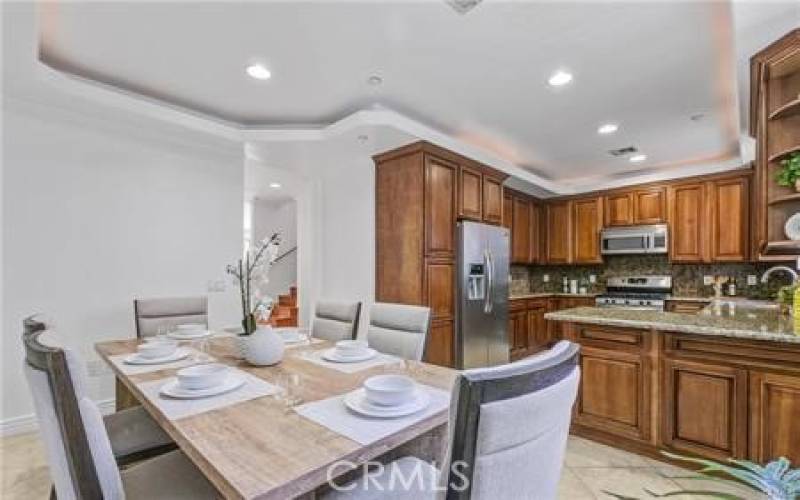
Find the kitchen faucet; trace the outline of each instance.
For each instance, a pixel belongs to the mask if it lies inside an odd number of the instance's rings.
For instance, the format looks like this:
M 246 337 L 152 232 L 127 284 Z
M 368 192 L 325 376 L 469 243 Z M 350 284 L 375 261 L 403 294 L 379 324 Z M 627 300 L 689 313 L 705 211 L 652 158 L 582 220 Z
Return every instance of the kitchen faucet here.
M 767 283 L 771 274 L 775 273 L 773 272 L 783 271 L 789 274 L 792 278 L 792 283 L 797 283 L 800 278 L 797 272 L 791 268 L 783 265 L 775 266 L 770 268 L 765 271 L 761 278 L 761 283 Z

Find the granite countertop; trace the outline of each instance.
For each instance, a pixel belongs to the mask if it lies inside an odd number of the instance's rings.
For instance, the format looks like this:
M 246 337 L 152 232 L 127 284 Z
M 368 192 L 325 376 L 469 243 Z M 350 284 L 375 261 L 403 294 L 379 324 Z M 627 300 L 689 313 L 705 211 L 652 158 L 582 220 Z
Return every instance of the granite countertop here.
M 555 297 L 580 298 L 580 297 L 593 298 L 600 294 L 596 293 L 589 293 L 583 294 L 575 293 L 577 294 L 558 292 L 530 292 L 530 293 L 510 295 L 509 300 L 542 298 Z
M 759 340 L 800 343 L 800 320 L 796 328 L 792 318 L 784 316 L 776 309 L 754 308 L 738 306 L 732 308 L 726 305 L 718 306 L 711 304 L 697 314 L 689 314 L 647 310 L 588 307 L 581 307 L 552 312 L 545 314 L 547 320 L 587 323 L 612 326 L 638 328 L 672 332 L 730 337 Z

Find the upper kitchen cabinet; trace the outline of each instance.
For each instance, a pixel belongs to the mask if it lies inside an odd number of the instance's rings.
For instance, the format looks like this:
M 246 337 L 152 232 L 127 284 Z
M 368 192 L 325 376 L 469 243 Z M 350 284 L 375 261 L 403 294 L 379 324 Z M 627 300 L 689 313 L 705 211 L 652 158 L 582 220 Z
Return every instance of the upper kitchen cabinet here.
M 572 211 L 572 246 L 573 252 L 571 262 L 578 264 L 597 263 L 602 262 L 602 256 L 600 252 L 600 233 L 603 222 L 603 201 L 601 197 L 590 198 L 571 201 Z
M 455 249 L 455 229 L 456 211 L 455 204 L 457 188 L 456 180 L 458 171 L 458 167 L 454 164 L 445 160 L 429 155 L 425 155 L 425 247 L 426 255 L 433 256 L 453 256 Z
M 784 229 L 787 219 L 800 212 L 800 195 L 795 185 L 781 186 L 776 179 L 781 169 L 782 161 L 800 153 L 800 29 L 795 29 L 751 57 L 750 90 L 750 134 L 756 138 L 755 168 L 756 172 L 754 223 L 755 236 L 754 253 L 758 260 L 793 260 L 800 255 L 800 241 L 793 240 L 786 235 Z
M 527 197 L 519 195 L 512 195 L 512 221 L 511 232 L 512 236 L 511 249 L 511 263 L 520 264 L 526 264 L 530 262 L 531 232 L 531 202 Z
M 670 259 L 674 262 L 739 262 L 748 260 L 750 247 L 750 170 L 743 173 L 670 185 L 668 189 L 668 218 L 670 230 Z
M 663 186 L 653 188 L 645 188 L 628 191 L 610 193 L 604 197 L 605 212 L 604 221 L 604 226 L 622 226 L 642 224 L 654 224 L 666 222 L 666 190 Z
M 460 219 L 466 219 L 500 225 L 503 220 L 503 186 L 504 176 L 493 170 L 471 162 L 465 161 L 460 164 L 459 174 L 458 215 Z
M 572 249 L 572 226 L 571 201 L 555 201 L 547 204 L 545 208 L 545 232 L 546 236 L 545 249 L 545 259 L 548 264 L 564 264 L 571 263 Z

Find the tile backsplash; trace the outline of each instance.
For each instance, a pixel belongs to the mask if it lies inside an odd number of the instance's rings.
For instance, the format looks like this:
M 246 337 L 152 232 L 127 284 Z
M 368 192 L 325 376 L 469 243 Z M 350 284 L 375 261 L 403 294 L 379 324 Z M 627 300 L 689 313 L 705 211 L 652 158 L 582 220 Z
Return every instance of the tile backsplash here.
M 780 287 L 791 283 L 791 278 L 784 273 L 775 274 L 765 286 L 760 283 L 760 276 L 772 265 L 760 263 L 674 264 L 669 262 L 666 256 L 606 256 L 604 264 L 596 265 L 562 266 L 556 265 L 511 266 L 511 295 L 533 292 L 562 292 L 562 278 L 577 279 L 580 286 L 586 286 L 590 293 L 600 293 L 604 291 L 607 279 L 616 276 L 641 275 L 671 275 L 673 279 L 673 296 L 704 297 L 714 295 L 713 287 L 703 285 L 703 276 L 708 275 L 715 276 L 719 275 L 732 277 L 736 281 L 737 295 L 753 298 L 772 298 Z M 759 280 L 757 285 L 748 287 L 747 280 L 749 275 L 756 275 Z M 596 277 L 596 284 L 590 284 L 589 278 L 593 273 Z M 544 275 L 549 275 L 549 282 L 544 281 Z

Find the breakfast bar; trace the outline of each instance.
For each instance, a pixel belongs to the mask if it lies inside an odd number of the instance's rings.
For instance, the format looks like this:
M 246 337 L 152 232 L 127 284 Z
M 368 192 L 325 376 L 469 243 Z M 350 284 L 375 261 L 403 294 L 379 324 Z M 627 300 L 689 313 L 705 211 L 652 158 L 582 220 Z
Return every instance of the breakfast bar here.
M 284 360 L 276 366 L 256 368 L 238 359 L 234 336 L 216 335 L 209 342 L 202 361 L 223 364 L 249 380 L 243 388 L 208 400 L 183 400 L 163 397 L 164 384 L 173 381 L 178 368 L 192 365 L 195 351 L 185 361 L 144 370 L 119 362 L 136 351 L 142 341 L 126 340 L 97 343 L 96 350 L 111 367 L 119 381 L 169 435 L 223 497 L 247 499 L 285 499 L 306 495 L 326 486 L 328 480 L 344 474 L 367 461 L 392 459 L 400 455 L 413 455 L 439 462 L 444 449 L 450 389 L 457 372 L 448 368 L 383 355 L 361 371 L 334 369 L 320 361 L 319 354 L 332 346 L 331 342 L 314 340 L 287 348 Z M 423 411 L 379 425 L 366 419 L 356 435 L 335 421 L 325 426 L 324 410 L 314 405 L 356 391 L 368 377 L 381 374 L 401 374 L 411 378 L 432 398 L 429 407 Z M 350 413 L 346 418 L 359 418 Z
M 640 453 L 657 457 L 664 451 L 721 460 L 733 457 L 763 463 L 771 457 L 784 456 L 795 462 L 800 460 L 800 348 L 800 336 L 795 329 L 793 318 L 783 315 L 777 307 L 744 301 L 712 301 L 711 305 L 694 314 L 619 308 L 582 307 L 547 313 L 546 320 L 560 323 L 562 337 L 581 344 L 582 383 L 573 419 L 573 433 Z

